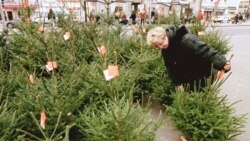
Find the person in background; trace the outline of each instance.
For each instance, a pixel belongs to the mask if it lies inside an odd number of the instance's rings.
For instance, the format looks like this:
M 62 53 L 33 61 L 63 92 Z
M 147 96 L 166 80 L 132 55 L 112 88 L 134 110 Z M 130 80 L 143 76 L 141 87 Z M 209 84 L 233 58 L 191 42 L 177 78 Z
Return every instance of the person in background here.
M 115 20 L 116 23 L 119 23 L 119 21 L 121 14 L 117 7 L 116 7 L 114 12 Z
M 235 22 L 234 20 L 234 23 L 237 24 L 239 20 L 239 17 L 237 13 L 234 18 Z
M 143 10 L 140 10 L 138 14 L 140 19 L 140 23 L 142 27 L 145 23 L 146 13 L 146 11 L 142 9 Z
M 156 18 L 156 11 L 154 7 L 151 12 L 151 22 L 154 23 Z
M 131 21 L 132 19 L 132 24 L 136 24 L 136 15 L 135 11 L 132 11 L 131 15 L 130 16 Z
M 222 55 L 218 51 L 213 48 L 209 46 L 204 42 L 200 40 L 197 36 L 190 33 L 185 26 L 178 27 L 176 26 L 171 26 L 165 30 L 164 28 L 158 26 L 150 30 L 147 35 L 147 44 L 152 47 L 159 48 L 161 49 L 162 54 L 165 64 L 168 73 L 173 84 L 178 87 L 188 86 L 190 91 L 197 90 L 201 90 L 205 87 L 208 78 L 212 77 L 212 80 L 216 80 L 217 72 L 220 71 L 228 72 L 231 68 L 230 62 Z
M 90 23 L 94 22 L 95 18 L 95 12 L 96 11 L 92 10 L 89 15 L 89 21 Z
M 126 25 L 128 22 L 126 14 L 123 12 L 120 17 L 120 23 Z
M 55 14 L 52 9 L 49 9 L 48 18 L 48 19 L 52 25 L 53 26 L 54 26 L 55 20 L 56 19 Z
M 239 19 L 239 23 L 242 23 L 243 21 L 243 16 L 240 12 L 239 14 L 239 18 L 237 19 Z

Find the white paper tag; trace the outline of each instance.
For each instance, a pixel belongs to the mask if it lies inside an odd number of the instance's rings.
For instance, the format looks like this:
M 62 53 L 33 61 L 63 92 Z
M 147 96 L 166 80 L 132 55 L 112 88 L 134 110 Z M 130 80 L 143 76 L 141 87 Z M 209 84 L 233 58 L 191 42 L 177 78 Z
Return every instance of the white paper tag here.
M 199 31 L 198 34 L 200 36 L 204 36 L 205 34 L 205 32 L 203 31 Z
M 45 67 L 48 73 L 49 72 L 53 70 L 53 68 L 48 65 L 45 65 Z
M 97 48 L 99 52 L 103 55 L 107 54 L 106 53 L 106 47 L 102 45 L 103 46 L 101 46 Z
M 102 53 L 101 52 L 101 47 L 99 47 L 97 48 L 98 52 Z
M 69 35 L 66 34 L 62 37 L 64 37 L 64 40 L 68 40 L 70 38 Z
M 116 76 L 109 75 L 109 73 L 108 69 L 104 70 L 103 72 L 106 80 L 108 81 L 114 78 Z

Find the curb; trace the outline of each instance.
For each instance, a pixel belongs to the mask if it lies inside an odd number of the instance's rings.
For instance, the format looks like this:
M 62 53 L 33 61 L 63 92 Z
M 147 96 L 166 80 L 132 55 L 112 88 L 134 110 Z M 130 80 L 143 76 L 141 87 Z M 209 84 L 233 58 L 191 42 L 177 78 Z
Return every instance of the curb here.
M 216 27 L 233 27 L 246 26 L 250 26 L 250 24 L 230 24 L 228 25 L 213 25 Z M 210 24 L 210 26 L 211 26 L 211 25 Z

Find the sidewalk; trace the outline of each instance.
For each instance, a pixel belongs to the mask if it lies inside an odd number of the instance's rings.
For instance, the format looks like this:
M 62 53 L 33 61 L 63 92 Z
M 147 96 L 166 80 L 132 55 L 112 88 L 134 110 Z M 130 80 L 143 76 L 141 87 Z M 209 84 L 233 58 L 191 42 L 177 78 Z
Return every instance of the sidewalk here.
M 210 22 L 206 21 L 205 24 L 206 25 L 208 25 L 208 27 L 214 27 L 212 26 L 217 27 L 231 27 L 246 26 L 250 26 L 250 20 L 248 20 L 248 21 L 240 23 L 234 24 L 232 22 L 226 23 L 218 23 Z M 191 25 L 191 23 L 187 23 L 184 25 L 189 26 Z
M 234 24 L 230 23 L 216 23 L 212 25 L 214 25 L 218 27 L 229 27 L 242 26 L 250 26 L 250 21 L 246 21 L 246 22 Z

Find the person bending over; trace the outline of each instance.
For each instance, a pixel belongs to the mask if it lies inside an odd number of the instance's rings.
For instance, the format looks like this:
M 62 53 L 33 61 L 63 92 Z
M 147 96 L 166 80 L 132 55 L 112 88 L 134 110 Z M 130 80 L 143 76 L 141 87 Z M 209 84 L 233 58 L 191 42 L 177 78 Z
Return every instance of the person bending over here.
M 190 33 L 184 25 L 179 27 L 175 26 L 171 26 L 166 29 L 158 26 L 150 30 L 147 35 L 147 44 L 152 47 L 159 48 L 161 49 L 165 65 L 168 73 L 172 82 L 176 86 L 189 86 L 191 91 L 195 89 L 198 90 L 202 90 L 202 88 L 206 86 L 207 79 L 212 75 L 212 80 L 215 80 L 216 75 L 218 71 L 228 72 L 231 68 L 230 62 L 222 55 L 219 52 L 202 41 L 196 36 Z

